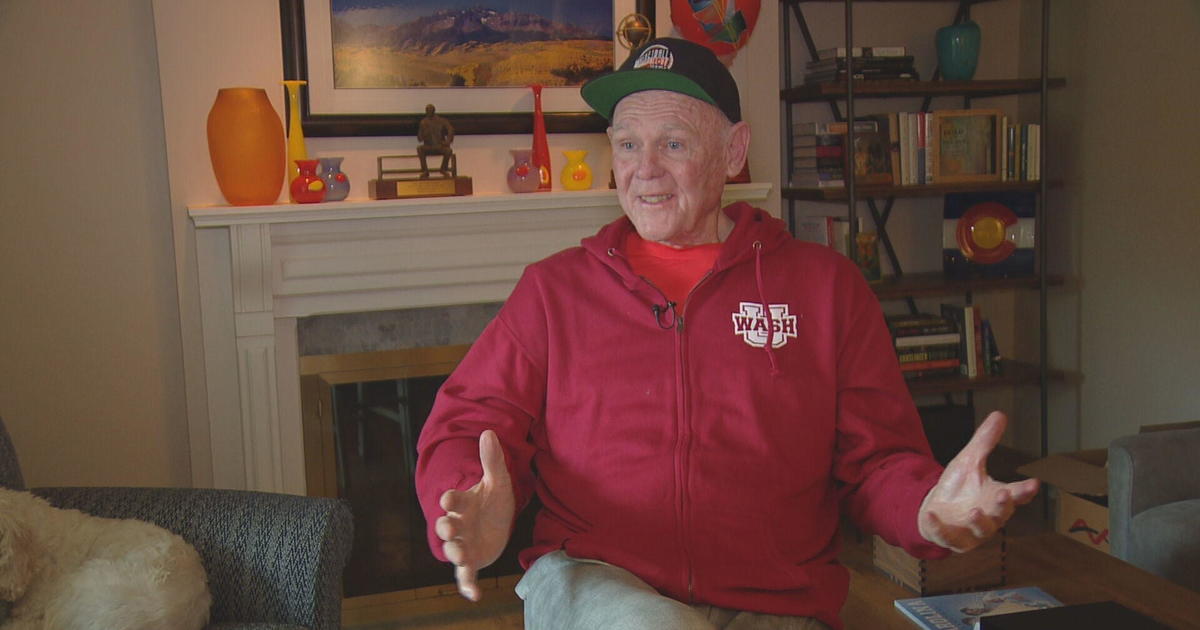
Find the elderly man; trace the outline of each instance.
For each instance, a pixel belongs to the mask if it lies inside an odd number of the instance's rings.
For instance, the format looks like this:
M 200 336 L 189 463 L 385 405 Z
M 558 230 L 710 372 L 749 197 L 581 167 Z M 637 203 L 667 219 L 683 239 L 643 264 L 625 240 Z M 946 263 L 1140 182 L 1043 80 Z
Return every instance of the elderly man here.
M 1006 485 L 988 478 L 983 463 L 1005 429 L 1004 415 L 993 413 L 945 471 L 932 459 L 877 301 L 854 264 L 833 250 L 792 240 L 781 221 L 742 202 L 721 208 L 724 181 L 741 170 L 750 141 L 734 80 L 707 48 L 678 39 L 656 39 L 634 53 L 619 70 L 584 85 L 583 97 L 608 120 L 618 194 L 625 215 L 582 243 L 530 266 L 504 306 L 439 394 L 419 442 L 418 487 L 434 553 L 453 564 L 462 595 L 477 600 L 476 573 L 501 555 L 517 512 L 536 491 L 541 503 L 531 546 L 520 554 L 526 572 L 516 590 L 525 601 L 526 628 L 569 629 L 837 628 L 848 589 L 848 572 L 836 561 L 838 526 L 842 509 L 862 528 L 923 557 L 974 548 L 1037 492 L 1036 480 Z

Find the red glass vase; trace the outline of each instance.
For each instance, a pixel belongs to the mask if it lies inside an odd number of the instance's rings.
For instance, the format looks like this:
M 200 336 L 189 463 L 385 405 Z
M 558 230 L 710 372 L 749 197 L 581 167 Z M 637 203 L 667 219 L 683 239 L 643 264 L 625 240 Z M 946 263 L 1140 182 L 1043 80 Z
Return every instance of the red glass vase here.
M 293 200 L 299 203 L 316 203 L 324 200 L 326 189 L 326 182 L 315 173 L 320 160 L 312 159 L 294 160 L 299 169 L 299 175 L 290 182 L 290 192 Z
M 535 84 L 530 86 L 534 95 L 534 111 L 533 128 L 534 134 L 532 150 L 532 164 L 539 169 L 539 182 L 537 191 L 551 191 L 552 170 L 542 107 L 541 95 L 543 86 Z

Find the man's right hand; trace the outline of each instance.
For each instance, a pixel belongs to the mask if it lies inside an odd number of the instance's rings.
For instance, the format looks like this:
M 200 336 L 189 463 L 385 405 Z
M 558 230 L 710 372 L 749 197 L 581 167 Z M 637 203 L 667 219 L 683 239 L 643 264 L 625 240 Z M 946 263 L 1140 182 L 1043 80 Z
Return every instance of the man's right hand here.
M 440 506 L 447 512 L 435 522 L 435 532 L 443 541 L 442 549 L 446 556 L 455 566 L 455 575 L 460 593 L 470 601 L 479 601 L 481 593 L 476 581 L 478 571 L 496 561 L 504 550 L 510 535 L 515 511 L 515 502 L 512 485 L 499 439 L 493 431 L 485 430 L 480 437 L 479 445 L 480 458 L 483 470 L 482 479 L 467 491 L 449 490 L 440 497 Z

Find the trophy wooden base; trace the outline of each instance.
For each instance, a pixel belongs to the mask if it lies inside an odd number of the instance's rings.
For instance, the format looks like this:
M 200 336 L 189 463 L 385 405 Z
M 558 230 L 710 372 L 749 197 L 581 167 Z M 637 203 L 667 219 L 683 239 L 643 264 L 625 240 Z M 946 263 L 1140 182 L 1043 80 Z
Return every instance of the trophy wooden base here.
M 373 179 L 369 181 L 369 198 L 377 200 L 385 200 L 407 198 L 454 196 L 462 196 L 474 194 L 471 177 L 461 176 L 456 176 L 451 178 L 407 179 Z

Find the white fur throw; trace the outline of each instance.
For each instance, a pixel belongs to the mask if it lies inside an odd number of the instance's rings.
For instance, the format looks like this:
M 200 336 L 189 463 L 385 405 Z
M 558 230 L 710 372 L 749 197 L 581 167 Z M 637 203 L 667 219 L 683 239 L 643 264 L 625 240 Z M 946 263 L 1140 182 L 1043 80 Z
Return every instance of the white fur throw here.
M 207 623 L 211 599 L 202 562 L 196 550 L 179 536 L 146 521 L 99 518 L 76 510 L 59 509 L 29 493 L 0 488 L 0 600 L 12 602 L 7 621 L 0 620 L 2 630 L 199 630 Z

